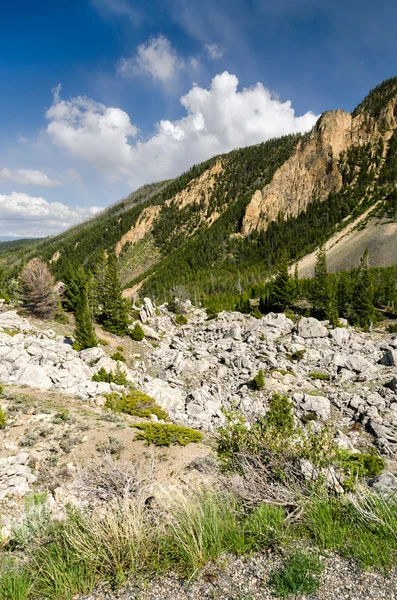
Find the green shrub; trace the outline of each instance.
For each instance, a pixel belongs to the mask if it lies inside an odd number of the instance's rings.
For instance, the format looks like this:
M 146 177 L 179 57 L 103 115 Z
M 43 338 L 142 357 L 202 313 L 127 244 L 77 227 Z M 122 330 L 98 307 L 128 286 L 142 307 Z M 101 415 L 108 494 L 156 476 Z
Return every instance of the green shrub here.
M 299 550 L 291 554 L 282 568 L 272 574 L 271 583 L 277 595 L 285 597 L 291 594 L 312 594 L 319 588 L 320 584 L 318 576 L 324 568 L 318 556 L 308 554 Z
M 156 403 L 155 399 L 137 390 L 129 392 L 127 395 L 120 396 L 119 394 L 115 393 L 105 395 L 106 399 L 105 409 L 106 407 L 116 412 L 122 412 L 131 415 L 146 418 L 153 414 L 159 419 L 168 420 L 168 414 L 160 407 Z
M 326 374 L 318 372 L 310 372 L 309 375 L 310 378 L 314 380 L 328 381 L 330 378 L 330 376 Z
M 125 363 L 126 361 L 125 357 L 123 355 L 120 351 L 118 351 L 111 355 L 111 359 L 115 361 L 120 361 Z
M 303 358 L 306 351 L 307 350 L 303 349 L 301 350 L 297 350 L 292 353 L 288 354 L 287 355 L 288 360 L 293 361 L 300 362 Z
M 293 447 L 296 441 L 294 436 L 296 432 L 293 415 L 292 404 L 287 397 L 274 392 L 269 401 L 269 410 L 264 417 L 260 417 L 255 423 L 249 424 L 240 412 L 233 410 L 229 411 L 223 410 L 226 420 L 226 425 L 217 429 L 217 450 L 219 458 L 226 469 L 234 469 L 240 453 L 248 453 L 254 456 L 261 456 L 268 453 L 272 454 L 294 452 Z M 303 445 L 300 444 L 299 452 L 303 452 Z
M 202 434 L 198 431 L 182 426 L 171 424 L 148 423 L 132 425 L 133 427 L 142 430 L 137 435 L 135 439 L 145 441 L 147 445 L 153 444 L 157 446 L 163 446 L 178 445 L 185 446 L 189 443 L 196 442 L 200 442 L 202 439 Z
M 97 373 L 92 376 L 92 381 L 97 382 L 113 383 L 124 386 L 128 384 L 127 378 L 125 372 L 119 368 L 119 364 L 114 371 L 107 372 L 102 366 Z
M 264 372 L 263 370 L 259 370 L 259 371 L 253 380 L 253 384 L 256 390 L 260 390 L 264 388 L 265 386 L 265 377 Z
M 119 345 L 118 344 L 117 349 L 118 351 L 123 352 L 124 350 L 123 346 Z
M 353 490 L 358 479 L 365 477 L 371 478 L 377 476 L 383 471 L 385 464 L 385 460 L 376 454 L 375 450 L 369 453 L 363 453 L 361 454 L 353 453 L 340 449 L 337 452 L 337 464 L 343 475 L 343 485 L 346 490 L 349 491 Z
M 188 324 L 188 320 L 185 315 L 181 314 L 177 314 L 175 318 L 175 323 L 178 325 L 184 325 Z
M 256 305 L 253 309 L 252 311 L 251 309 L 250 315 L 258 319 L 258 320 L 262 318 L 263 315 L 262 314 L 257 306 Z
M 98 338 L 98 341 L 101 346 L 108 346 L 109 344 L 110 343 L 106 340 L 102 338 Z
M 389 324 L 387 327 L 387 331 L 390 333 L 394 334 L 397 333 L 397 322 L 396 324 L 392 323 L 394 324 Z
M 141 327 L 139 323 L 136 323 L 133 329 L 129 329 L 128 331 L 128 335 L 135 341 L 141 341 L 144 339 L 145 335 L 143 328 Z
M 6 416 L 4 411 L 0 406 L 0 429 L 4 429 L 6 426 Z

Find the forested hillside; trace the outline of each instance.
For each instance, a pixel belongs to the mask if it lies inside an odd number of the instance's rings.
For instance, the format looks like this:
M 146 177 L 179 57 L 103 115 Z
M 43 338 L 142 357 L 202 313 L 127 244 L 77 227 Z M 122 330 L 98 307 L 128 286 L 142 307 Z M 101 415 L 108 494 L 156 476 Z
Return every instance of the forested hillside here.
M 0 258 L 6 280 L 14 279 L 27 259 L 38 256 L 48 262 L 55 277 L 62 281 L 70 270 L 79 266 L 92 271 L 103 254 L 116 252 L 123 287 L 163 300 L 175 286 L 183 286 L 192 299 L 221 294 L 234 296 L 264 281 L 273 271 L 282 251 L 286 251 L 290 262 L 307 255 L 338 231 L 342 231 L 360 215 L 369 214 L 360 224 L 361 229 L 378 218 L 386 222 L 394 221 L 397 208 L 397 77 L 384 82 L 372 91 L 350 115 L 342 111 L 332 111 L 324 114 L 309 134 L 286 136 L 250 147 L 238 149 L 195 166 L 175 180 L 147 185 L 94 218 L 58 236 L 29 243 L 0 245 Z

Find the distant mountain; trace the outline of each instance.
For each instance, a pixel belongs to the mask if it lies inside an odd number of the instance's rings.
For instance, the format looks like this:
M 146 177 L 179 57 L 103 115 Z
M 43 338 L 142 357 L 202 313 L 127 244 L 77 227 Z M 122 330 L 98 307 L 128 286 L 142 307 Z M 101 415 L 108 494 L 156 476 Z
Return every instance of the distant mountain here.
M 118 257 L 123 283 L 130 293 L 140 288 L 142 293 L 163 299 L 172 288 L 182 284 L 194 299 L 204 294 L 234 294 L 263 280 L 271 271 L 281 250 L 286 247 L 292 260 L 302 259 L 326 240 L 332 240 L 332 269 L 344 268 L 358 257 L 364 246 L 369 246 L 371 264 L 389 265 L 397 261 L 397 237 L 394 223 L 397 212 L 397 77 L 384 82 L 370 92 L 351 114 L 338 110 L 324 113 L 309 134 L 286 136 L 219 156 L 194 167 L 176 179 L 145 186 L 90 220 L 58 236 L 24 246 L 25 257 L 39 255 L 50 261 L 55 275 L 62 278 L 69 263 L 92 268 L 99 253 L 115 251 Z M 0 254 L 10 267 L 20 260 L 18 252 L 8 253 Z M 301 265 L 309 274 L 311 261 L 309 256 Z M 360 234 L 365 229 L 367 236 Z

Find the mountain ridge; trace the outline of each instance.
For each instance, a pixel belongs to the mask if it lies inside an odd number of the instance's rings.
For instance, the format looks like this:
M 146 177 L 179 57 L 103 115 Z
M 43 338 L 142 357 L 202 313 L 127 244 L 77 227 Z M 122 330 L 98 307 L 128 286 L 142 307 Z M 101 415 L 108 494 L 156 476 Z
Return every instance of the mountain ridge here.
M 153 297 L 166 296 L 175 285 L 183 285 L 191 296 L 218 293 L 233 293 L 263 280 L 273 268 L 282 249 L 286 247 L 291 260 L 301 259 L 368 210 L 369 219 L 394 218 L 397 203 L 397 77 L 376 86 L 351 114 L 341 110 L 326 111 L 309 133 L 286 136 L 214 157 L 172 180 L 147 185 L 106 209 L 98 216 L 55 237 L 23 246 L 24 260 L 36 254 L 49 261 L 56 277 L 61 280 L 69 264 L 92 269 L 100 252 L 117 252 L 124 288 L 142 287 L 142 292 Z M 22 254 L 17 251 L 8 254 L 0 251 L 4 264 L 17 269 Z

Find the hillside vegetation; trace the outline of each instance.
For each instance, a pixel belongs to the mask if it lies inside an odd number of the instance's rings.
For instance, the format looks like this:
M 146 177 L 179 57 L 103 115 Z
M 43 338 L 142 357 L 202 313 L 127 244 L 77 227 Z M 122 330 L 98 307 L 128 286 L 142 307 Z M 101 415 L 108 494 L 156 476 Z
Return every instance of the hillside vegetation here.
M 122 285 L 154 299 L 166 299 L 175 286 L 183 286 L 193 300 L 220 294 L 238 294 L 264 281 L 273 271 L 282 251 L 286 249 L 290 261 L 303 258 L 336 233 L 344 230 L 360 215 L 367 213 L 367 218 L 359 225 L 363 229 L 377 220 L 394 222 L 397 206 L 396 182 L 397 178 L 397 77 L 384 82 L 371 91 L 350 115 L 341 111 L 325 113 L 309 134 L 286 136 L 250 147 L 238 149 L 195 166 L 174 180 L 147 185 L 88 221 L 58 236 L 39 241 L 0 245 L 0 260 L 8 280 L 15 278 L 26 261 L 36 255 L 51 263 L 51 269 L 56 279 L 63 280 L 71 267 L 93 271 L 99 258 L 116 250 Z M 377 236 L 370 254 L 382 264 L 390 264 L 395 260 L 376 253 Z

